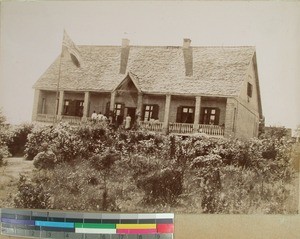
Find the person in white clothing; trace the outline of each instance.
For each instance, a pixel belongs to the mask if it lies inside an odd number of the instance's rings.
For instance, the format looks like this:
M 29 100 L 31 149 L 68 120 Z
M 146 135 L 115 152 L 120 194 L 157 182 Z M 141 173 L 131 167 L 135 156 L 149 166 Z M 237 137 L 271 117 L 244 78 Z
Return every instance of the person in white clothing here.
M 97 116 L 97 120 L 100 121 L 98 122 L 103 121 L 103 115 L 100 111 L 98 115 Z
M 92 121 L 96 121 L 97 119 L 97 115 L 96 111 L 94 111 L 91 116 Z
M 129 114 L 128 114 L 126 118 L 125 119 L 125 128 L 126 130 L 130 129 L 131 123 L 131 118 Z

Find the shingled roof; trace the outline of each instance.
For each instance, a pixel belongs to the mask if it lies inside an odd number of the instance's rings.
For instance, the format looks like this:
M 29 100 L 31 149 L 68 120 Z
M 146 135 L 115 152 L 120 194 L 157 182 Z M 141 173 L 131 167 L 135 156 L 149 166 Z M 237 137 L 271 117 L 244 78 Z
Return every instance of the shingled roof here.
M 128 73 L 135 76 L 135 82 L 137 82 L 141 91 L 146 93 L 179 94 L 196 94 L 220 96 L 234 96 L 238 95 L 243 83 L 247 76 L 246 74 L 255 52 L 255 47 L 192 47 L 193 63 L 193 76 L 186 76 L 185 71 L 185 65 L 182 47 L 138 46 L 130 46 L 128 62 L 125 74 L 120 74 L 120 68 L 121 46 L 78 46 L 83 63 L 80 67 L 76 67 L 73 63 L 62 58 L 61 65 L 61 70 L 59 88 L 64 90 L 73 91 L 90 91 L 109 92 L 116 88 L 122 80 L 126 77 Z M 56 90 L 57 86 L 59 70 L 59 56 L 34 85 L 34 88 L 49 90 Z

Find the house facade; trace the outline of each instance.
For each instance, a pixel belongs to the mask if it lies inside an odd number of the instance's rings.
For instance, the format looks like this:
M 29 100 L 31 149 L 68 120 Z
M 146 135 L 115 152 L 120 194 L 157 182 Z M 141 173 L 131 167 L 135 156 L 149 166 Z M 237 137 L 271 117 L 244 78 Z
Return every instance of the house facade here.
M 249 138 L 258 136 L 259 122 L 263 117 L 261 103 L 255 47 L 192 47 L 190 39 L 184 39 L 183 46 L 131 46 L 128 39 L 123 39 L 121 46 L 77 46 L 80 54 L 80 61 L 74 61 L 74 55 L 64 46 L 62 53 L 51 65 L 34 85 L 35 93 L 32 120 L 40 122 L 68 121 L 72 123 L 86 122 L 94 111 L 110 116 L 114 119 L 119 118 L 123 119 L 127 115 L 131 116 L 132 122 L 150 131 L 187 135 L 199 132 L 216 137 L 228 137 Z

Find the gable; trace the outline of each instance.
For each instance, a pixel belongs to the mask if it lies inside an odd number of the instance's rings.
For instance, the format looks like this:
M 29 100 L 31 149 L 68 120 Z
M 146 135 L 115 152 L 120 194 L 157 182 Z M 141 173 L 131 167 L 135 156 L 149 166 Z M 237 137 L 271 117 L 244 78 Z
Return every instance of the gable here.
M 127 75 L 122 82 L 121 81 L 113 91 L 122 92 L 126 92 L 130 93 L 139 92 L 141 91 L 139 85 L 137 81 L 132 75 L 133 74 L 128 73 Z
M 256 63 L 255 55 L 254 55 L 249 65 L 247 72 L 245 76 L 245 79 L 242 86 L 239 97 L 243 101 L 246 106 L 259 113 L 260 119 L 262 116 L 261 100 L 260 93 L 259 82 L 258 78 L 258 74 L 257 70 Z

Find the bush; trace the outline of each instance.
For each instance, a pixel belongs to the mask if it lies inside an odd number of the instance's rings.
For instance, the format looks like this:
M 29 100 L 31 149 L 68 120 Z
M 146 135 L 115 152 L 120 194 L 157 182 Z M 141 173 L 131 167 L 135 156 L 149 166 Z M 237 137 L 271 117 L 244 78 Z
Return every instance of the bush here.
M 10 155 L 7 144 L 10 140 L 12 135 L 11 133 L 10 126 L 4 122 L 6 121 L 6 120 L 0 109 L 0 166 L 4 165 L 3 164 L 3 158 L 11 156 Z
M 295 175 L 291 165 L 291 144 L 283 137 L 276 137 L 246 140 L 193 137 L 182 138 L 177 136 L 167 136 L 140 131 L 125 131 L 121 129 L 113 131 L 105 125 L 97 124 L 90 124 L 75 126 L 63 123 L 52 127 L 47 126 L 34 128 L 28 139 L 26 151 L 30 156 L 36 156 L 35 165 L 40 169 L 37 173 L 43 182 L 44 189 L 53 197 L 52 207 L 58 209 L 89 210 L 121 210 L 134 211 L 140 205 L 144 211 L 164 210 L 168 207 L 188 205 L 191 212 L 217 213 L 286 213 L 292 211 L 285 206 L 293 195 L 292 185 Z M 57 158 L 56 163 L 53 154 L 49 155 L 42 147 L 43 142 L 47 143 Z M 59 167 L 53 166 L 59 163 Z
M 25 158 L 28 160 L 33 160 L 33 159 L 38 153 L 42 151 L 42 144 L 44 143 L 48 143 L 49 145 L 53 145 L 53 140 L 57 137 L 57 133 L 56 129 L 52 126 L 44 126 L 36 125 L 32 130 L 32 131 L 28 136 L 28 140 L 26 144 L 25 145 Z
M 34 161 L 33 163 L 36 168 L 40 170 L 41 169 L 53 169 L 57 161 L 55 154 L 48 148 L 48 144 L 47 143 L 43 143 L 42 148 L 43 146 L 43 151 L 39 153 L 34 157 Z
M 32 125 L 34 124 L 22 124 L 12 129 L 12 136 L 9 142 L 8 141 L 8 146 L 9 150 L 13 157 L 14 156 L 23 156 L 24 154 L 25 146 L 27 142 L 27 137 L 31 132 L 34 126 Z
M 137 183 L 137 187 L 142 189 L 145 193 L 144 201 L 149 204 L 157 204 L 157 203 L 173 205 L 176 203 L 179 196 L 183 191 L 183 187 L 182 182 L 183 181 L 182 174 L 178 171 L 167 169 L 163 170 L 146 176 L 142 174 Z
M 16 207 L 21 208 L 31 208 L 44 209 L 49 208 L 51 207 L 50 198 L 50 194 L 49 194 L 40 180 L 35 180 L 35 182 L 30 182 L 24 175 L 20 175 L 20 178 L 18 184 L 18 193 L 15 198 L 14 201 Z

